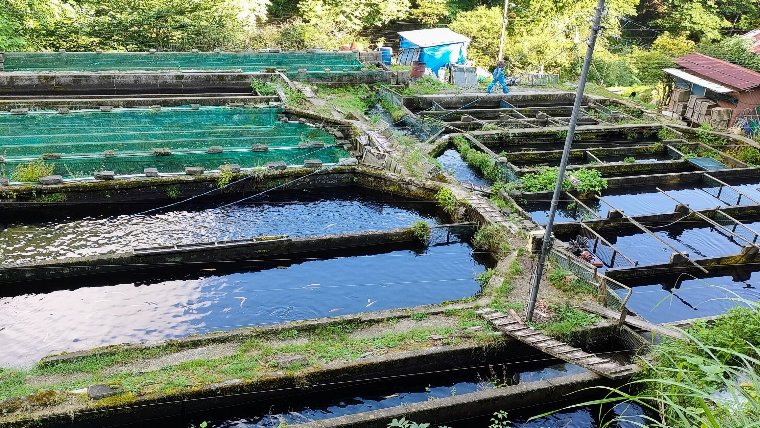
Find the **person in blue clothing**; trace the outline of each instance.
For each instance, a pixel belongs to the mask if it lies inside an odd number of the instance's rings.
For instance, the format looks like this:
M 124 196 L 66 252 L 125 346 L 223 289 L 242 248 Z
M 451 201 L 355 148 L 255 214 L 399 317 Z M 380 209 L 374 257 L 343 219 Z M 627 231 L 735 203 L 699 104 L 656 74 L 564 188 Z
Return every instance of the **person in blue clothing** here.
M 493 79 L 487 88 L 486 92 L 490 94 L 497 83 L 501 85 L 503 93 L 506 94 L 510 92 L 510 91 L 505 80 L 505 61 L 499 61 L 496 67 L 493 72 Z

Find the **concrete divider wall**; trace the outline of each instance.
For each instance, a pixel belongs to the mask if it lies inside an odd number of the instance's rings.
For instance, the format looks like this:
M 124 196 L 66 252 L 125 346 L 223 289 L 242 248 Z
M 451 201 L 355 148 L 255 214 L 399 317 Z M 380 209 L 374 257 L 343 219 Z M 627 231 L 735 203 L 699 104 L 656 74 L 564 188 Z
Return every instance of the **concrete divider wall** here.
M 396 244 L 421 245 L 411 229 L 397 229 L 389 231 L 301 238 L 263 238 L 247 240 L 203 243 L 172 247 L 164 247 L 91 257 L 57 260 L 27 265 L 0 267 L 0 283 L 9 283 L 41 281 L 88 275 L 101 275 L 116 272 L 141 271 L 191 263 L 211 263 L 221 260 L 227 261 L 244 260 L 253 257 L 264 260 L 276 256 L 318 253 L 355 248 L 366 248 Z
M 105 94 L 176 93 L 206 93 L 210 92 L 225 93 L 251 93 L 251 79 L 260 74 L 237 72 L 209 72 L 189 73 L 166 71 L 162 72 L 77 72 L 55 73 L 28 73 L 22 72 L 0 73 L 0 95 L 58 95 L 81 94 Z

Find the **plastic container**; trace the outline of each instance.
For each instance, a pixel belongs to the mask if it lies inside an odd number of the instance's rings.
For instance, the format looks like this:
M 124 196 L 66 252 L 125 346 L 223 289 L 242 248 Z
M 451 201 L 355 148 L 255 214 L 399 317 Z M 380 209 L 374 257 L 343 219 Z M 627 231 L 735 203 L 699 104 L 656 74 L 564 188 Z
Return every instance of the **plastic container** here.
M 391 65 L 392 61 L 392 59 L 393 51 L 391 47 L 382 47 L 380 48 L 381 54 L 381 60 L 383 64 L 387 65 Z

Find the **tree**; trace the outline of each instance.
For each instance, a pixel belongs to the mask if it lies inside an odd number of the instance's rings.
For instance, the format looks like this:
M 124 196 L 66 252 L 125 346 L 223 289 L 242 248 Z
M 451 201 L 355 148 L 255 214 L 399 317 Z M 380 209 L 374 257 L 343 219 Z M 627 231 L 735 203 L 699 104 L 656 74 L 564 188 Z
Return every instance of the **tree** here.
M 418 22 L 432 26 L 443 22 L 449 16 L 449 6 L 447 0 L 416 0 L 414 7 L 411 10 L 411 17 Z
M 739 37 L 727 38 L 717 43 L 700 46 L 699 51 L 704 54 L 710 56 L 720 59 L 760 72 L 760 56 L 749 51 L 749 47 L 750 41 Z

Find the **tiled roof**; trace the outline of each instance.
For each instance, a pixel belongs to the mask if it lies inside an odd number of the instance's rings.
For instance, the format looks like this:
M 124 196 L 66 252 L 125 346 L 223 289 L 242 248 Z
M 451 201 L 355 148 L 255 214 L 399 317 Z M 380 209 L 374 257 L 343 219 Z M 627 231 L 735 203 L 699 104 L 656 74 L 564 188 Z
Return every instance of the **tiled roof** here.
M 675 59 L 676 64 L 682 68 L 705 78 L 730 87 L 740 91 L 746 91 L 760 86 L 760 73 L 745 68 L 737 65 L 701 54 L 694 53 Z

